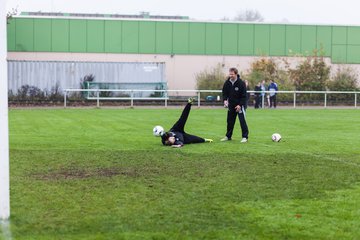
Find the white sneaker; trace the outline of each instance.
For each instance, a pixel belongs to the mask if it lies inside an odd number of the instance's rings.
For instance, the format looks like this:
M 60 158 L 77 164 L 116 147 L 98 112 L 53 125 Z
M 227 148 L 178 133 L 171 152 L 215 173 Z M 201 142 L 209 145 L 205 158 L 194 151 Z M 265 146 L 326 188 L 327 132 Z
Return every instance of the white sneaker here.
M 220 141 L 224 142 L 222 141 L 228 141 L 232 139 L 230 139 L 226 136 L 220 140 Z
M 248 141 L 248 139 L 246 138 L 242 138 L 241 143 L 247 143 Z

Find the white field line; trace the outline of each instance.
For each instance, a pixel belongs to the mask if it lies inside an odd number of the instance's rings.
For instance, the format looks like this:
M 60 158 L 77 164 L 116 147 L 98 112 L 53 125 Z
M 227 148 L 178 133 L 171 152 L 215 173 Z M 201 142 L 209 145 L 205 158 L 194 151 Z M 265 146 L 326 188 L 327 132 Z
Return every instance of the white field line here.
M 358 167 L 360 168 L 360 164 L 355 163 L 346 161 L 341 159 L 329 156 L 324 156 L 313 153 L 308 153 L 302 152 L 303 154 L 319 158 L 332 161 L 342 163 L 346 165 Z

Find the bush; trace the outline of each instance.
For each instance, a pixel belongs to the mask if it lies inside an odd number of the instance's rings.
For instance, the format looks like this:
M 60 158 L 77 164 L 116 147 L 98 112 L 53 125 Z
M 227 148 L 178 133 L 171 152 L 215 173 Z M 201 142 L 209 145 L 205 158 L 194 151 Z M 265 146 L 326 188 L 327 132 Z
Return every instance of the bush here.
M 332 80 L 327 83 L 327 86 L 328 90 L 333 91 L 356 91 L 359 89 L 358 82 L 358 74 L 353 68 L 349 67 L 345 66 L 347 67 L 340 67 L 338 68 L 336 73 L 332 79 Z
M 309 91 L 326 91 L 326 85 L 329 80 L 330 76 L 330 66 L 327 66 L 322 56 L 317 56 L 317 52 L 314 50 L 314 56 L 307 57 L 307 58 L 294 69 L 289 68 L 289 72 L 290 76 L 294 83 L 296 90 Z
M 54 87 L 51 88 L 50 92 L 47 92 L 47 99 L 50 101 L 56 102 L 58 101 L 62 101 L 64 97 L 63 93 L 61 91 L 59 83 L 57 82 Z
M 13 92 L 12 90 L 8 90 L 8 101 L 11 102 L 16 101 L 16 96 Z
M 10 90 L 8 93 L 8 98 L 9 102 L 15 102 L 22 103 L 20 102 L 33 103 L 40 103 L 48 101 L 54 102 L 58 102 L 63 100 L 63 95 L 60 89 L 60 87 L 58 83 L 49 91 L 45 90 L 42 90 L 35 86 L 28 85 L 24 85 L 19 88 L 15 94 Z
M 257 60 L 252 63 L 250 69 L 244 74 L 243 78 L 249 81 L 250 90 L 254 90 L 255 86 L 260 82 L 265 81 L 265 85 L 269 85 L 271 79 L 278 84 L 279 90 L 294 90 L 294 85 L 290 78 L 288 73 L 285 68 L 281 68 L 279 60 L 274 58 L 267 58 L 263 57 L 263 58 Z M 277 97 L 278 101 L 289 101 L 293 98 L 283 94 L 279 94 Z
M 29 101 L 33 102 L 37 101 L 41 101 L 45 100 L 45 94 L 42 90 L 35 86 L 27 85 L 23 85 L 18 89 L 15 100 L 20 101 Z
M 259 81 L 266 80 L 264 81 L 268 82 L 271 80 L 276 80 L 278 73 L 278 66 L 274 59 L 268 58 L 262 58 L 260 59 L 255 61 L 251 63 L 249 74 L 247 74 L 248 79 L 249 83 L 251 83 L 255 86 Z
M 294 85 L 290 78 L 286 68 L 281 68 L 279 61 L 273 58 L 262 58 L 257 60 L 252 63 L 250 68 L 246 74 L 244 74 L 243 78 L 249 81 L 250 89 L 252 89 L 260 82 L 265 80 L 267 86 L 273 79 L 280 87 L 281 85 L 281 90 L 294 90 Z
M 345 67 L 339 67 L 336 72 L 332 80 L 327 83 L 327 89 L 331 91 L 355 91 L 359 90 L 358 81 L 358 73 L 352 68 L 347 66 Z M 354 96 L 350 94 L 330 94 L 329 96 L 329 100 L 336 103 L 339 102 L 343 103 L 346 102 L 353 103 L 354 101 Z
M 301 91 L 325 91 L 327 83 L 330 78 L 330 72 L 331 68 L 325 62 L 323 56 L 318 56 L 316 49 L 313 56 L 308 57 L 294 69 L 288 68 L 288 70 L 290 77 L 294 83 L 295 89 Z M 311 94 L 311 96 L 308 94 L 302 94 L 298 96 L 298 100 L 303 101 L 322 101 L 324 97 L 323 94 Z
M 217 64 L 213 69 L 207 70 L 207 69 L 201 72 L 196 75 L 197 87 L 198 90 L 221 90 L 223 86 L 226 76 L 223 70 L 223 68 L 221 64 Z M 205 98 L 210 93 L 201 93 L 201 98 Z

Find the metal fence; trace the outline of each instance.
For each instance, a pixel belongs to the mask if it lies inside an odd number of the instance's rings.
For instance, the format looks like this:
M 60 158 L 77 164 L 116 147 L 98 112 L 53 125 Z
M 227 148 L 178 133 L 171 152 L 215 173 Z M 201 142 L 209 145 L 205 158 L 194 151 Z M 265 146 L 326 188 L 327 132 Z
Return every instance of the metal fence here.
M 163 106 L 167 107 L 169 101 L 177 99 L 185 99 L 189 96 L 196 97 L 197 105 L 199 107 L 206 102 L 215 103 L 212 105 L 222 105 L 221 90 L 150 90 L 128 89 L 64 89 L 64 107 L 67 108 L 69 99 L 75 94 L 77 94 L 83 97 L 88 101 L 96 101 L 96 106 L 100 108 L 100 101 L 130 101 L 130 106 L 134 107 L 136 100 L 143 101 L 164 101 Z M 306 105 L 310 105 L 321 106 L 325 108 L 329 107 L 328 103 L 331 96 L 336 96 L 335 99 L 340 95 L 346 97 L 346 106 L 357 108 L 357 96 L 360 92 L 356 91 L 277 91 L 277 97 L 288 106 L 295 108 Z M 264 91 L 258 92 L 254 91 L 248 91 L 249 95 L 254 95 L 256 93 L 260 93 L 262 96 L 262 106 L 265 106 L 266 97 L 270 94 L 270 91 Z M 118 93 L 116 97 L 103 96 L 103 92 L 111 92 Z M 138 97 L 143 95 L 138 93 L 153 93 L 153 97 Z M 311 99 L 311 95 L 315 96 L 315 98 Z M 337 105 L 341 107 L 345 105 Z M 92 94 L 88 95 L 90 91 Z M 205 98 L 204 95 L 208 95 Z

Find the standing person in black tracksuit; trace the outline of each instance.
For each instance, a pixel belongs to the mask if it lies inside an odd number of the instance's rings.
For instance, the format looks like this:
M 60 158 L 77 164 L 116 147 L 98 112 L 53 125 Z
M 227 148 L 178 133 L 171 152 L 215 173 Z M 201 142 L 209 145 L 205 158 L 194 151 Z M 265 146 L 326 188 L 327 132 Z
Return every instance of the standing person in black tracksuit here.
M 214 141 L 211 139 L 206 139 L 193 135 L 191 135 L 187 133 L 185 133 L 184 128 L 191 109 L 191 106 L 193 102 L 193 98 L 189 98 L 188 102 L 183 111 L 179 119 L 173 126 L 169 131 L 161 135 L 161 140 L 163 145 L 175 147 L 181 147 L 185 144 L 197 143 L 212 142 Z
M 241 79 L 236 68 L 229 68 L 229 78 L 225 82 L 223 86 L 223 90 L 222 90 L 224 102 L 224 106 L 228 108 L 227 119 L 227 129 L 226 136 L 220 141 L 226 141 L 231 140 L 233 132 L 234 125 L 236 120 L 236 115 L 239 118 L 242 132 L 242 138 L 241 143 L 246 143 L 248 140 L 248 136 L 249 132 L 245 117 L 246 114 L 245 109 L 247 97 L 247 92 L 245 84 Z

